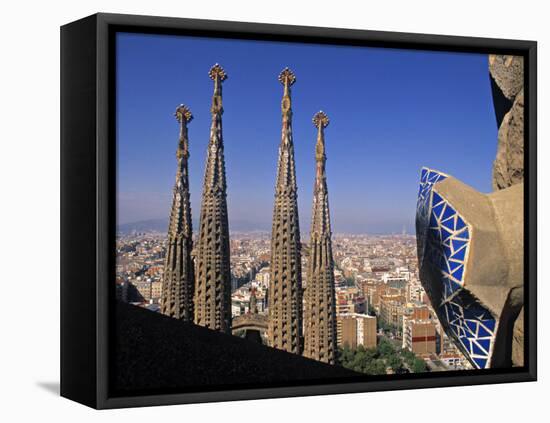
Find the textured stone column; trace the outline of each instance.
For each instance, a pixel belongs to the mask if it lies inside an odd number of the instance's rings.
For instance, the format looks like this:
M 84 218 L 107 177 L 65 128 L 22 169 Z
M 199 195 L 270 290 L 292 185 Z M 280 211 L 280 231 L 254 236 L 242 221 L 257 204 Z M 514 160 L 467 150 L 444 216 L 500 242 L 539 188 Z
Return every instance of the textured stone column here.
M 524 73 L 523 58 L 519 56 L 495 55 L 489 55 L 489 71 L 492 85 L 493 99 L 496 115 L 498 128 L 498 145 L 497 152 L 493 167 L 493 190 L 503 189 L 524 181 Z
M 176 110 L 175 116 L 180 125 L 180 131 L 178 147 L 176 155 L 177 159 L 177 168 L 167 240 L 167 248 L 163 278 L 163 285 L 161 301 L 161 312 L 166 315 L 189 322 L 193 321 L 194 270 L 194 266 L 191 254 L 193 248 L 192 237 L 192 228 L 188 170 L 189 146 L 187 125 L 192 119 L 191 111 L 185 105 L 180 105 Z
M 199 233 L 196 251 L 195 323 L 205 327 L 227 333 L 231 333 L 231 281 L 228 219 L 226 197 L 226 183 L 222 126 L 222 83 L 227 77 L 225 71 L 217 64 L 210 69 L 209 76 L 214 82 L 214 91 L 211 110 L 212 119 L 204 178 L 201 209 Z
M 317 141 L 315 149 L 316 167 L 312 212 L 312 216 L 309 251 L 310 251 L 307 269 L 307 288 L 305 292 L 304 341 L 304 356 L 331 364 L 335 364 L 337 343 L 336 334 L 336 315 L 334 277 L 334 263 L 332 251 L 330 216 L 325 166 L 326 162 L 324 129 L 330 121 L 324 112 L 318 112 L 312 120 L 318 130 Z
M 272 229 L 269 296 L 269 314 L 268 341 L 270 346 L 290 352 L 300 354 L 302 350 L 302 291 L 300 237 L 299 222 L 297 202 L 297 191 L 292 130 L 291 88 L 295 81 L 295 75 L 286 67 L 279 75 L 279 80 L 284 88 L 282 103 L 282 135 L 279 150 Z
M 522 364 L 515 359 L 512 363 L 514 343 L 513 329 L 523 305 L 523 277 L 524 273 L 523 246 L 524 235 L 523 200 L 523 182 L 490 194 L 482 194 L 449 175 L 430 169 L 424 168 L 421 173 L 416 222 L 420 279 L 447 334 L 476 368 L 505 367 Z

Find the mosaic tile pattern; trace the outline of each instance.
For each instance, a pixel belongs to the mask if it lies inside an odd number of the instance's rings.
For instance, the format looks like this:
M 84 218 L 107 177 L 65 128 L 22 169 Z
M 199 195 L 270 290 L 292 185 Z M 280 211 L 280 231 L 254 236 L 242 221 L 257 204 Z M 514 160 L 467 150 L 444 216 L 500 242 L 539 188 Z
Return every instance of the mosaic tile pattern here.
M 490 312 L 469 296 L 465 290 L 462 290 L 460 294 L 445 302 L 440 308 L 440 313 L 445 319 L 455 338 L 459 341 L 470 360 L 478 368 L 485 368 L 489 367 L 489 360 L 492 348 L 496 326 L 496 321 Z
M 417 209 L 417 222 L 422 226 L 417 229 L 417 237 L 419 257 L 419 261 L 422 262 L 424 255 L 424 251 L 426 244 L 427 238 L 430 208 L 430 202 L 432 189 L 434 184 L 449 177 L 446 174 L 425 168 L 423 168 L 421 172 L 421 180 L 418 194 Z
M 421 172 L 421 178 L 417 206 L 417 237 L 420 265 L 429 265 L 437 276 L 439 287 L 434 291 L 440 293 L 437 304 L 433 304 L 441 321 L 447 326 L 448 331 L 468 357 L 476 368 L 487 368 L 490 364 L 490 357 L 494 340 L 496 321 L 489 311 L 480 304 L 464 289 L 465 279 L 465 266 L 467 262 L 472 230 L 470 226 L 451 204 L 434 189 L 434 184 L 447 178 L 448 175 L 424 167 Z M 427 289 L 433 296 L 434 289 Z
M 449 203 L 445 200 L 435 191 L 433 191 L 428 223 L 428 231 L 426 241 L 427 257 L 434 266 L 440 270 L 442 278 L 443 288 L 443 300 L 446 300 L 459 290 L 463 285 L 466 259 L 469 247 L 470 229 L 464 220 Z

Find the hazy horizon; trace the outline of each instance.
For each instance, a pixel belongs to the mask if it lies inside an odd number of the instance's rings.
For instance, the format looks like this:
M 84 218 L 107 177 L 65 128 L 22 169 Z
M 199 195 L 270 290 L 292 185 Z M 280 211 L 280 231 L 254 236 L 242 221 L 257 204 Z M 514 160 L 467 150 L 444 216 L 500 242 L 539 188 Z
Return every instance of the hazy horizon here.
M 140 221 L 117 224 L 117 233 L 122 233 L 127 234 L 134 230 L 138 232 L 149 232 L 168 233 L 168 217 L 165 218 L 151 219 Z M 355 232 L 333 231 L 333 236 L 350 235 L 376 235 L 403 235 L 403 229 L 405 229 L 405 235 L 415 236 L 415 230 L 409 231 L 405 228 L 401 228 L 401 231 L 381 232 Z M 272 229 L 270 228 L 255 228 L 251 227 L 247 228 L 240 227 L 239 229 L 233 229 L 229 227 L 230 233 L 261 233 L 270 234 Z M 198 234 L 198 219 L 193 219 L 193 234 L 194 236 Z M 309 227 L 305 230 L 301 228 L 301 232 L 302 236 L 309 234 Z

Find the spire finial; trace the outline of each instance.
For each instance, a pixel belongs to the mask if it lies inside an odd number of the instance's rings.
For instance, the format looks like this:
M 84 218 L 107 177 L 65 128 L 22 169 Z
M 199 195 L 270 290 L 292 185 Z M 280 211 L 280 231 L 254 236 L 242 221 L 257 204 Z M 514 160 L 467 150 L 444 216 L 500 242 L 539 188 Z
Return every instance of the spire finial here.
M 222 99 L 222 82 L 227 79 L 227 75 L 223 68 L 217 63 L 213 66 L 212 66 L 209 72 L 209 76 L 214 82 L 214 91 L 212 101 L 211 113 L 215 115 L 221 116 L 223 112 Z
M 174 115 L 179 123 L 189 123 L 193 118 L 193 116 L 190 110 L 186 105 L 182 104 L 180 104 L 177 108 L 174 114 Z
M 279 75 L 278 79 L 284 87 L 283 97 L 282 99 L 281 106 L 283 118 L 283 131 L 289 130 L 289 127 L 292 113 L 291 110 L 291 106 L 290 87 L 295 83 L 296 77 L 294 73 L 286 66 Z M 287 140 L 284 136 L 282 140 Z
M 296 79 L 296 77 L 294 73 L 287 67 L 285 67 L 281 72 L 279 75 L 278 79 L 281 83 L 282 84 L 286 86 L 291 86 L 295 83 Z
M 313 123 L 318 129 L 318 133 L 316 147 L 316 161 L 324 163 L 325 159 L 326 161 L 325 151 L 324 128 L 328 126 L 329 122 L 329 118 L 323 111 L 319 111 L 314 115 L 313 119 Z
M 217 63 L 213 65 L 209 71 L 209 77 L 213 80 L 219 79 L 221 81 L 225 81 L 223 80 L 227 79 L 227 75 L 224 69 Z
M 312 120 L 315 127 L 320 128 L 321 125 L 323 129 L 324 128 L 327 127 L 330 121 L 328 117 L 325 112 L 321 111 L 319 111 L 314 115 L 313 120 Z
M 189 157 L 189 153 L 187 131 L 187 125 L 193 118 L 191 111 L 186 105 L 180 104 L 176 109 L 175 114 L 174 114 L 177 120 L 180 124 L 180 128 L 179 143 L 178 149 L 176 155 L 178 159 L 185 158 L 187 159 Z

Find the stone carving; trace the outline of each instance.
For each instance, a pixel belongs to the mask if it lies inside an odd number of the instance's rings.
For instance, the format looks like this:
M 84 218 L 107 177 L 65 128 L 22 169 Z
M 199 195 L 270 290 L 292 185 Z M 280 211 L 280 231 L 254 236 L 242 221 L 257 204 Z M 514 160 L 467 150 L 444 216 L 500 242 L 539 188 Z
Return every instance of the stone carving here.
M 523 181 L 524 177 L 524 98 L 522 90 L 515 99 L 511 109 L 504 117 L 498 132 L 498 147 L 493 169 L 493 188 L 496 190 L 506 188 L 515 184 Z
M 493 190 L 503 189 L 523 181 L 524 177 L 524 94 L 523 85 L 524 81 L 523 58 L 518 56 L 489 55 L 489 68 L 493 91 L 493 99 L 499 128 L 497 153 L 493 168 Z
M 174 188 L 167 240 L 167 247 L 163 278 L 163 285 L 161 301 L 161 312 L 166 315 L 189 322 L 193 322 L 194 266 L 191 254 L 193 248 L 191 212 L 188 171 L 189 146 L 187 125 L 192 119 L 191 111 L 184 105 L 180 105 L 176 110 L 175 115 L 180 125 L 179 143 L 176 155 L 178 163 Z
M 262 314 L 258 314 L 256 293 L 255 288 L 252 288 L 250 295 L 249 310 L 247 313 L 234 317 L 232 321 L 232 331 L 234 335 L 240 332 L 244 332 L 244 338 L 257 343 L 263 343 L 266 333 L 268 325 L 268 320 L 266 315 Z
M 302 348 L 302 288 L 301 265 L 300 236 L 297 200 L 297 189 L 292 131 L 292 119 L 291 86 L 295 83 L 296 77 L 290 69 L 286 68 L 279 74 L 279 80 L 284 88 L 281 106 L 282 112 L 282 135 L 279 150 L 272 229 L 270 272 L 268 342 L 270 346 L 297 354 L 301 354 Z
M 232 326 L 232 330 L 233 334 L 234 334 L 240 331 L 251 332 L 257 332 L 260 338 L 259 339 L 263 338 L 267 330 L 268 324 L 268 319 L 266 315 L 250 312 L 245 314 L 240 315 L 233 318 Z
M 501 90 L 504 96 L 510 100 L 512 100 L 523 90 L 524 78 L 524 72 L 523 57 L 519 56 L 501 55 L 489 55 L 489 71 L 492 78 Z
M 307 271 L 307 288 L 305 294 L 304 337 L 304 356 L 331 364 L 335 364 L 337 344 L 336 329 L 336 315 L 334 273 L 334 263 L 332 251 L 330 216 L 325 166 L 326 162 L 324 128 L 330 123 L 327 115 L 321 111 L 314 115 L 313 122 L 318 130 L 315 152 L 316 162 L 316 174 L 314 190 L 308 266 Z
M 446 332 L 476 368 L 505 367 L 512 365 L 521 365 L 521 354 L 513 335 L 513 328 L 523 305 L 523 184 L 519 183 L 509 188 L 486 195 L 480 193 L 449 175 L 430 169 L 422 168 L 416 219 L 420 279 Z
M 226 195 L 226 183 L 222 126 L 222 82 L 228 77 L 220 65 L 216 64 L 210 69 L 209 76 L 214 82 L 214 91 L 211 110 L 212 118 L 203 187 L 199 233 L 196 249 L 196 270 L 195 307 L 194 320 L 196 324 L 212 329 L 231 334 L 231 293 L 229 237 Z

